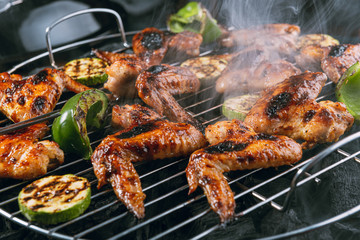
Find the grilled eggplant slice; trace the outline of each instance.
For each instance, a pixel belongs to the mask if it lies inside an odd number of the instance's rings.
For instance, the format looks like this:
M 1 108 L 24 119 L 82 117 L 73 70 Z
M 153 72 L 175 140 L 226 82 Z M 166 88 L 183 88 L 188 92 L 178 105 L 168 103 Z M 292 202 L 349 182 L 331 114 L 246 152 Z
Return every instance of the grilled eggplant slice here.
M 105 72 L 105 69 L 108 65 L 108 63 L 101 59 L 97 58 L 79 58 L 81 59 L 76 59 L 69 62 L 63 67 L 64 72 L 69 76 L 75 80 L 85 85 L 90 86 L 95 86 L 103 83 L 107 81 L 108 76 Z
M 208 85 L 214 83 L 215 80 L 221 75 L 222 71 L 226 68 L 231 57 L 230 55 L 213 55 L 215 56 L 210 56 L 200 57 L 189 59 L 185 61 L 181 64 L 181 67 L 185 67 L 192 71 L 200 81 L 202 85 Z
M 50 225 L 68 221 L 77 217 L 83 213 L 88 207 L 90 203 L 91 191 L 90 184 L 86 178 L 78 177 L 71 174 L 59 176 L 51 176 L 40 179 L 37 180 L 23 188 L 18 197 L 18 202 L 20 210 L 25 217 L 29 220 L 38 222 L 43 224 Z

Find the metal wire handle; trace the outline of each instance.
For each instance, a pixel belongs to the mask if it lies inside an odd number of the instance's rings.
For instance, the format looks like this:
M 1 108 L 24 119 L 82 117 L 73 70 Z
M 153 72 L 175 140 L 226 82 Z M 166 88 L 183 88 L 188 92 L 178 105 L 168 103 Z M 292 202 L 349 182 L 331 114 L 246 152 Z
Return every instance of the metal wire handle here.
M 46 42 L 50 61 L 51 65 L 55 68 L 59 68 L 58 67 L 55 62 L 55 60 L 53 54 L 51 42 L 50 37 L 50 33 L 53 28 L 60 23 L 76 16 L 82 15 L 85 14 L 97 12 L 98 13 L 106 13 L 113 14 L 116 18 L 117 22 L 118 30 L 121 34 L 122 39 L 124 47 L 128 48 L 130 46 L 127 42 L 125 33 L 121 17 L 120 16 L 116 11 L 110 9 L 102 8 L 91 8 L 93 9 L 88 9 L 77 11 L 68 15 L 67 15 L 56 21 L 46 28 Z
M 326 148 L 326 149 L 314 156 L 312 160 L 299 169 L 293 178 L 290 185 L 290 189 L 287 194 L 283 204 L 282 211 L 286 210 L 289 205 L 291 199 L 293 194 L 297 187 L 299 181 L 302 176 L 310 169 L 323 159 L 328 155 L 340 147 L 360 137 L 360 131 L 350 135 Z

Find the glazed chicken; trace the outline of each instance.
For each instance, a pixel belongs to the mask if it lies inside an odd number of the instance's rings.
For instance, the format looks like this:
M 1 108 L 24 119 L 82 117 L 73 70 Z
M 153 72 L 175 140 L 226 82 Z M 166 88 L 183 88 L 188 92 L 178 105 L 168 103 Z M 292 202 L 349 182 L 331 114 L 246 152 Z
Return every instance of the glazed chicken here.
M 0 111 L 5 114 L 8 118 L 14 122 L 18 122 L 32 118 L 52 111 L 59 99 L 65 87 L 71 91 L 80 92 L 91 89 L 75 81 L 61 71 L 55 69 L 45 68 L 45 69 L 25 80 L 22 79 L 20 75 L 11 75 L 7 73 L 2 73 L 0 78 L 2 82 L 0 86 Z
M 115 97 L 119 97 L 132 98 L 137 96 L 137 91 L 135 87 L 135 82 L 138 76 L 142 70 L 147 68 L 147 64 L 135 55 L 133 54 L 114 53 L 110 52 L 97 50 L 93 50 L 97 57 L 101 58 L 111 64 L 111 65 L 106 68 L 106 72 L 108 75 L 108 81 L 104 84 L 104 88 L 109 90 Z
M 125 206 L 139 218 L 143 218 L 145 214 L 144 203 L 145 195 L 142 191 L 139 177 L 132 163 L 141 161 L 161 159 L 188 155 L 207 144 L 205 137 L 195 128 L 191 125 L 184 123 L 174 123 L 159 118 L 159 115 L 151 110 L 139 105 L 135 105 L 122 108 L 114 108 L 113 111 L 122 111 L 115 114 L 119 122 L 113 123 L 127 128 L 105 138 L 95 150 L 91 158 L 95 174 L 99 181 L 98 188 L 109 182 L 112 186 L 117 197 L 123 202 Z M 133 117 L 126 118 L 129 116 L 139 116 L 146 115 L 143 121 Z M 126 117 L 121 117 L 122 113 Z
M 186 31 L 181 33 L 175 34 L 166 31 L 162 31 L 156 28 L 152 27 L 150 28 L 146 28 L 140 32 L 134 35 L 132 40 L 133 50 L 136 55 L 147 64 L 150 66 L 160 64 L 166 56 L 167 60 L 174 60 L 185 59 L 183 58 L 198 56 L 200 52 L 199 48 L 202 42 L 202 38 L 201 34 Z
M 352 115 L 348 112 L 345 105 L 339 102 L 323 101 L 318 103 L 315 100 L 327 79 L 326 74 L 319 72 L 314 73 L 310 72 L 305 73 L 293 76 L 264 91 L 262 95 L 257 101 L 245 118 L 244 122 L 251 127 L 257 132 L 261 133 L 285 135 L 297 140 L 304 140 L 303 147 L 306 148 L 311 147 L 317 143 L 321 143 L 337 141 L 341 135 L 352 126 L 354 119 Z
M 354 44 L 356 45 L 348 44 L 342 44 L 328 47 L 324 50 L 324 57 L 321 62 L 321 67 L 326 74 L 329 78 L 331 80 L 336 84 L 340 78 L 345 71 L 354 64 L 358 61 L 360 61 L 360 44 Z
M 48 140 L 38 141 L 45 136 L 49 129 L 46 124 L 40 123 L 11 133 L 0 136 L 0 178 L 9 178 L 25 180 L 35 178 L 44 175 L 47 171 L 55 168 L 63 163 L 64 159 L 64 153 L 59 147 L 57 143 Z
M 239 92 L 239 91 L 246 92 L 253 92 L 262 90 L 278 83 L 293 75 L 299 74 L 302 72 L 291 63 L 285 60 L 278 59 L 270 61 L 269 53 L 263 49 L 248 48 L 238 53 L 233 57 L 216 82 L 216 91 L 220 93 Z
M 206 128 L 206 138 L 212 145 L 196 151 L 190 157 L 189 163 L 186 169 L 186 174 L 189 185 L 189 194 L 195 191 L 198 186 L 202 188 L 212 209 L 219 215 L 222 222 L 226 222 L 232 218 L 234 214 L 235 204 L 234 195 L 223 173 L 229 171 L 262 168 L 274 167 L 291 164 L 300 160 L 302 156 L 302 150 L 300 145 L 293 140 L 285 136 L 280 136 L 257 133 L 250 127 L 238 120 L 227 121 L 219 122 Z
M 202 124 L 200 123 L 182 108 L 172 95 L 192 92 L 196 92 L 200 87 L 200 82 L 195 75 L 188 68 L 171 66 L 166 64 L 153 66 L 143 71 L 138 77 L 136 81 L 136 86 L 139 96 L 145 103 L 153 108 L 162 116 L 164 115 L 170 119 L 171 121 L 188 123 L 194 125 L 197 129 L 202 129 Z

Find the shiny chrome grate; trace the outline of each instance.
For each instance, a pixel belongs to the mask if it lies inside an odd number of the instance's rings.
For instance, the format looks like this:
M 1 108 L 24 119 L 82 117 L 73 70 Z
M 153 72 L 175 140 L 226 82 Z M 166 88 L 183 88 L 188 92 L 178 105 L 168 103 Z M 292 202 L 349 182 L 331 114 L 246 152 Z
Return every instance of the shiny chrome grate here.
M 65 154 L 65 164 L 47 174 L 48 175 L 71 173 L 80 176 L 88 178 L 91 183 L 92 193 L 90 206 L 84 214 L 73 220 L 54 226 L 45 226 L 30 222 L 21 214 L 17 205 L 17 196 L 21 189 L 31 182 L 27 182 L 5 179 L 0 181 L 0 214 L 10 220 L 31 230 L 59 239 L 182 239 L 187 238 L 198 239 L 206 237 L 227 236 L 227 230 L 229 226 L 224 227 L 220 224 L 218 216 L 210 209 L 205 197 L 200 188 L 189 196 L 185 172 L 188 161 L 188 157 L 136 163 L 135 167 L 139 174 L 144 192 L 147 196 L 145 202 L 146 217 L 142 220 L 137 220 L 123 205 L 116 197 L 111 186 L 105 186 L 99 190 L 95 189 L 98 181 L 93 173 L 91 162 Z M 236 219 L 228 225 L 242 227 L 244 217 L 263 211 L 264 207 L 282 211 L 291 206 L 293 201 L 292 195 L 296 188 L 301 188 L 306 185 L 319 185 L 322 181 L 322 174 L 328 172 L 341 165 L 345 165 L 354 160 L 358 161 L 357 157 L 360 153 L 359 148 L 352 142 L 360 138 L 360 130 L 355 126 L 338 142 L 331 145 L 320 145 L 310 151 L 305 151 L 303 160 L 296 164 L 275 169 L 258 169 L 250 171 L 235 171 L 227 174 L 230 186 L 234 192 L 237 206 L 236 211 Z M 221 114 L 222 96 L 215 95 L 214 85 L 201 89 L 198 93 L 180 96 L 177 101 L 205 125 L 211 124 L 224 119 Z M 343 219 L 359 211 L 360 203 L 356 206 L 348 206 L 348 210 L 333 216 L 326 216 L 318 223 L 297 229 L 290 229 L 285 233 L 275 235 L 269 238 L 283 238 L 308 232 Z M 113 133 L 115 130 L 108 126 L 103 133 L 95 132 L 88 133 L 94 149 L 106 135 Z M 334 99 L 334 86 L 329 81 L 324 87 L 319 99 Z M 317 163 L 328 156 L 338 159 L 321 168 L 317 167 Z M 72 93 L 64 93 L 57 106 L 59 110 Z M 11 124 L 4 118 L 0 123 L 1 127 Z M 12 71 L 28 66 L 27 62 L 16 67 Z M 35 62 L 47 56 L 43 54 L 30 62 Z M 61 51 L 71 50 L 73 45 L 66 48 L 62 47 Z M 257 237 L 269 237 L 261 232 Z M 113 38 L 118 38 L 120 34 L 115 34 Z M 127 37 L 132 35 L 127 32 Z M 60 51 L 55 48 L 54 52 Z

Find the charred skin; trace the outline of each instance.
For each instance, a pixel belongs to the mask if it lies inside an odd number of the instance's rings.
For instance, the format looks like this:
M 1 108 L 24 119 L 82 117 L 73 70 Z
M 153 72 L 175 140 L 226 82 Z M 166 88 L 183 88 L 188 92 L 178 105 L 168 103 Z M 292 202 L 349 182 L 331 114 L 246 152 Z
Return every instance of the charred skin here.
M 49 129 L 46 124 L 40 123 L 9 134 L 1 135 L 0 138 L 0 178 L 27 179 L 32 179 L 44 175 L 50 169 L 52 169 L 62 164 L 64 160 L 64 156 L 63 152 L 55 142 L 47 141 L 38 141 L 45 136 Z
M 234 213 L 235 205 L 234 195 L 223 173 L 228 171 L 275 167 L 285 165 L 299 161 L 302 156 L 302 150 L 300 145 L 290 138 L 283 136 L 276 136 L 264 134 L 258 134 L 239 120 L 218 122 L 215 127 L 209 126 L 211 128 L 211 135 L 207 134 L 208 141 L 216 143 L 202 149 L 195 151 L 190 157 L 189 163 L 186 169 L 186 174 L 189 185 L 189 194 L 195 191 L 198 186 L 202 187 L 212 209 L 219 215 L 222 222 L 226 222 L 232 218 Z
M 340 78 L 345 72 L 346 70 L 358 61 L 360 61 L 360 44 L 354 44 L 356 45 L 348 44 L 342 44 L 338 45 L 332 46 L 324 48 L 324 57 L 321 62 L 321 67 L 328 77 L 336 84 Z
M 90 88 L 87 87 L 73 80 L 61 71 L 55 69 L 45 68 L 45 69 L 23 81 L 20 76 L 15 77 L 3 72 L 1 76 L 0 97 L 0 111 L 4 113 L 8 118 L 14 122 L 20 122 L 52 111 L 59 99 L 65 87 L 74 92 L 81 92 Z
M 186 68 L 180 67 L 176 67 L 165 64 L 153 66 L 142 72 L 138 77 L 136 81 L 136 88 L 137 88 L 139 97 L 148 105 L 155 109 L 160 115 L 164 115 L 172 121 L 188 123 L 193 125 L 202 130 L 202 125 L 194 118 L 182 108 L 172 95 L 195 92 L 200 88 L 200 82 L 192 72 Z
M 191 125 L 183 123 L 174 123 L 164 120 L 147 120 L 138 126 L 135 122 L 125 123 L 132 126 L 113 135 L 106 137 L 96 149 L 92 157 L 92 162 L 95 174 L 99 181 L 98 188 L 109 182 L 112 186 L 117 196 L 125 205 L 125 206 L 139 218 L 144 218 L 144 203 L 145 195 L 142 191 L 139 177 L 134 168 L 132 162 L 148 160 L 154 160 L 188 155 L 207 144 L 205 137 Z M 126 113 L 127 116 L 137 114 Z M 132 112 L 132 107 L 127 109 Z
M 132 40 L 133 50 L 136 55 L 137 56 L 148 65 L 155 65 L 160 64 L 164 57 L 166 53 L 168 48 L 167 43 L 168 40 L 163 31 L 156 28 L 150 27 L 152 28 L 146 28 L 140 32 L 134 35 Z
M 318 73 L 305 72 L 305 73 L 291 77 L 280 83 L 266 90 L 247 115 L 244 122 L 258 132 L 269 134 L 276 134 L 288 136 L 294 139 L 304 141 L 304 148 L 310 147 L 317 143 L 321 143 L 337 141 L 342 134 L 352 126 L 354 119 L 346 109 L 345 104 L 326 101 L 317 103 L 315 100 L 322 88 L 327 78 L 324 73 L 316 72 Z

